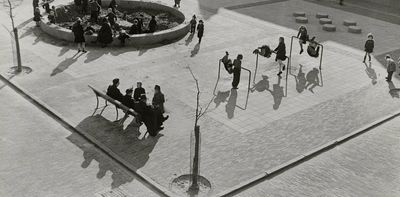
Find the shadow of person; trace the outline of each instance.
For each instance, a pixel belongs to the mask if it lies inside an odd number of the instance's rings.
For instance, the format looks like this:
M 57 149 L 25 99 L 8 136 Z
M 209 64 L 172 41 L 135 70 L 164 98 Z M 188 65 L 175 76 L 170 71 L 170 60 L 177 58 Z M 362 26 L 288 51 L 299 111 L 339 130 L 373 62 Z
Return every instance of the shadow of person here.
M 139 51 L 138 56 L 141 56 L 148 51 L 148 48 L 141 48 Z
M 149 155 L 153 150 L 158 141 L 163 135 L 159 134 L 155 137 L 148 136 L 141 139 L 139 139 L 140 134 L 139 130 L 134 128 L 136 125 L 128 126 L 125 130 L 121 127 L 116 125 L 112 122 L 99 115 L 94 116 L 90 116 L 81 121 L 76 127 L 76 129 L 97 140 L 97 142 L 106 147 L 132 165 L 135 169 L 129 169 L 135 171 L 144 166 L 149 159 Z M 115 166 L 111 164 L 109 158 L 95 147 L 94 145 L 86 140 L 80 135 L 76 133 L 73 133 L 66 138 L 81 149 L 83 153 L 84 160 L 81 165 L 82 168 L 86 168 L 94 161 L 98 162 L 99 171 L 96 175 L 97 178 L 102 179 L 110 170 L 112 180 L 111 187 L 115 188 L 121 185 L 132 181 L 133 177 L 126 174 Z
M 189 57 L 193 57 L 197 55 L 200 49 L 200 43 L 197 43 L 194 48 L 191 52 L 191 56 Z
M 229 97 L 230 93 L 229 89 L 228 91 L 221 92 L 223 91 L 218 91 L 217 95 L 216 96 L 213 101 L 216 105 L 215 108 L 217 108 L 221 103 L 226 102 L 228 97 Z
M 188 46 L 193 40 L 195 34 L 193 33 L 191 33 L 185 41 L 185 45 Z
M 278 77 L 278 82 L 275 84 L 273 84 L 273 90 L 267 89 L 267 91 L 269 91 L 273 97 L 274 101 L 273 108 L 275 110 L 279 109 L 279 107 L 281 103 L 283 96 L 284 98 L 284 93 L 283 86 L 280 85 L 281 81 L 281 79 L 282 78 Z
M 75 55 L 69 58 L 65 58 L 63 61 L 58 64 L 56 68 L 55 67 L 50 75 L 50 76 L 54 76 L 66 70 L 70 66 L 77 61 L 77 59 L 84 53 L 80 53 L 80 55 L 78 51 Z
M 299 70 L 297 75 L 298 76 L 294 75 L 296 83 L 296 89 L 298 93 L 302 93 L 306 87 L 306 83 L 307 81 L 305 75 L 305 74 L 302 69 L 303 65 L 300 64 Z
M 227 114 L 228 119 L 232 119 L 234 116 L 234 112 L 236 107 L 237 99 L 237 89 L 233 89 L 232 87 L 228 101 L 225 107 L 225 110 Z
M 389 93 L 392 97 L 393 98 L 400 98 L 400 93 L 399 95 L 400 89 L 400 88 L 396 88 L 393 82 L 391 81 L 389 82 L 388 83 Z
M 377 76 L 376 72 L 372 67 L 371 61 L 370 63 L 369 61 L 369 65 L 366 63 L 364 63 L 366 67 L 365 71 L 368 77 L 371 79 L 371 82 L 374 86 L 377 82 Z
M 58 55 L 59 57 L 63 55 L 71 49 L 68 47 L 62 47 Z
M 96 50 L 89 50 L 86 57 L 86 60 L 84 60 L 84 63 L 88 63 L 95 60 L 108 53 L 109 53 L 110 49 L 111 48 L 99 48 Z
M 309 88 L 307 87 L 311 85 L 312 85 L 309 89 L 310 92 L 314 93 L 313 89 L 317 86 L 319 85 L 319 79 L 318 74 L 319 76 L 319 70 L 317 68 L 313 68 L 312 70 L 307 73 L 306 77 L 307 83 L 304 88 L 305 89 Z
M 268 89 L 269 89 L 269 83 L 268 76 L 264 75 L 262 75 L 262 80 L 261 80 L 254 85 L 250 90 L 252 92 L 256 91 L 258 92 L 262 92 Z

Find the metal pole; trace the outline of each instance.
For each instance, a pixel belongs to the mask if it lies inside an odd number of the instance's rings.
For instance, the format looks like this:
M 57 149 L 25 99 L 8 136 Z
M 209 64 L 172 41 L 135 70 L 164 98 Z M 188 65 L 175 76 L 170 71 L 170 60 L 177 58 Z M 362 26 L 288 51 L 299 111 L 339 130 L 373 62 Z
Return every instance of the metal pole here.
M 22 65 L 21 60 L 20 49 L 19 42 L 18 33 L 18 29 L 16 28 L 13 29 L 15 42 L 16 43 L 17 59 L 17 64 L 18 62 L 17 68 L 17 72 L 21 72 L 22 70 Z
M 256 76 L 258 65 L 258 59 L 259 55 L 257 52 L 256 57 L 256 65 L 254 74 L 253 83 L 254 85 L 255 83 Z

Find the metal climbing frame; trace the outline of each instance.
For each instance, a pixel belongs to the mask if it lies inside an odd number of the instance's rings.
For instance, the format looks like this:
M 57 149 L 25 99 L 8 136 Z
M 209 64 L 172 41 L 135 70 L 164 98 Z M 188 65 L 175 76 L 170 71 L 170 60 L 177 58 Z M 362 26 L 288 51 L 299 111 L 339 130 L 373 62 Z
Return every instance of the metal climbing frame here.
M 244 108 L 237 105 L 235 106 L 243 110 L 246 110 L 247 108 L 249 96 L 250 90 L 251 79 L 251 75 L 252 75 L 250 70 L 244 67 L 241 67 L 241 69 L 246 71 L 249 72 L 249 78 L 247 90 L 247 94 L 246 99 L 245 106 Z M 213 93 L 214 96 L 218 96 L 217 95 L 215 92 L 220 79 L 221 69 L 221 64 L 222 60 L 220 59 L 218 63 L 218 72 L 217 81 L 214 88 Z
M 323 87 L 322 72 L 322 65 L 323 53 L 324 49 L 322 44 L 318 43 L 317 44 L 320 48 L 321 46 L 320 61 L 319 68 L 320 76 L 320 80 L 321 78 L 319 86 Z M 291 38 L 290 51 L 289 55 L 289 59 L 291 59 L 292 54 L 293 40 L 295 38 L 299 39 L 296 37 L 298 36 L 292 36 Z M 294 75 L 291 72 L 291 61 L 290 64 L 288 62 L 288 69 L 291 75 Z
M 284 80 L 286 80 L 285 89 L 285 93 L 284 97 L 287 97 L 287 89 L 288 73 L 289 69 L 290 57 L 287 57 L 286 75 L 286 79 Z M 254 75 L 253 80 L 253 85 L 255 85 L 255 82 L 257 74 L 259 54 L 257 52 L 256 57 L 256 63 Z

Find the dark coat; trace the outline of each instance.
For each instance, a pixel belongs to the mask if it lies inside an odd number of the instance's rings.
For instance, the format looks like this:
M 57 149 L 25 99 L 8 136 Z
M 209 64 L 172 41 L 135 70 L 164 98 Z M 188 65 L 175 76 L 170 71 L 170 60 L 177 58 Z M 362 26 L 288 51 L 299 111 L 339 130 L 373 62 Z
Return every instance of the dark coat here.
M 196 35 L 200 38 L 201 37 L 203 37 L 204 29 L 204 24 L 198 24 L 197 28 L 198 34 Z
M 119 89 L 115 86 L 114 85 L 110 85 L 107 90 L 107 93 L 106 94 L 112 98 L 121 102 L 122 102 L 123 96 Z
M 35 10 L 34 14 L 34 18 L 32 19 L 36 22 L 37 22 L 41 20 L 41 16 L 40 12 L 36 12 Z
M 75 43 L 81 43 L 85 42 L 84 31 L 82 25 L 79 23 L 75 23 L 72 28 L 72 31 L 74 34 L 75 39 L 74 40 Z
M 101 28 L 98 33 L 98 40 L 100 43 L 107 44 L 111 43 L 113 40 L 112 34 L 112 30 L 109 24 L 107 23 L 103 23 L 103 24 Z
M 115 0 L 111 0 L 111 1 L 108 7 L 109 8 L 115 9 L 117 4 Z
M 33 6 L 34 8 L 39 7 L 39 0 L 33 0 Z
M 157 27 L 157 23 L 155 19 L 151 19 L 149 23 L 149 29 L 150 33 L 151 33 L 155 32 Z
M 232 85 L 233 87 L 237 87 L 240 81 L 241 69 L 241 61 L 237 59 L 235 59 L 233 65 L 234 65 L 233 72 L 233 78 Z
M 140 100 L 141 95 L 145 94 L 145 89 L 141 87 L 142 88 L 135 88 L 134 93 L 134 99 L 136 100 Z
M 374 48 L 374 40 L 367 40 L 365 44 L 365 52 L 372 53 Z
M 126 95 L 122 97 L 122 99 L 121 103 L 126 106 L 130 108 L 135 110 L 135 102 L 132 98 L 132 95 L 127 95 L 126 93 Z
M 164 105 L 165 101 L 164 94 L 160 92 L 156 93 L 155 93 L 153 97 L 152 102 L 153 106 L 160 109 L 161 113 L 164 113 Z
M 297 37 L 301 40 L 303 44 L 306 44 L 306 41 L 310 40 L 309 39 L 309 37 L 306 29 L 302 30 L 299 30 L 299 31 L 297 35 Z
M 134 24 L 130 27 L 130 29 L 128 33 L 131 34 L 139 34 L 139 26 Z
M 274 50 L 276 53 L 276 57 L 275 61 L 280 60 L 284 61 L 285 59 L 286 61 L 286 48 L 284 43 L 282 42 L 280 43 L 279 43 L 278 47 Z

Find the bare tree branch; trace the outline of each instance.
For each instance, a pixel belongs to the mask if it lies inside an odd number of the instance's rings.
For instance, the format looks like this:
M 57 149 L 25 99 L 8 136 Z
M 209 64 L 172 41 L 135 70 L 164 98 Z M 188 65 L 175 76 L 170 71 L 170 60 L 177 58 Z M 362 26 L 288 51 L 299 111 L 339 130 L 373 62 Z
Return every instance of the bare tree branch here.
M 196 103 L 196 107 L 195 122 L 195 126 L 197 126 L 197 123 L 199 119 L 199 101 L 200 91 L 198 81 L 194 74 L 193 73 L 190 67 L 188 67 L 189 70 L 192 76 L 196 83 L 197 90 Z
M 14 19 L 13 11 L 14 7 L 12 5 L 10 0 L 6 0 L 8 1 L 9 9 L 9 16 L 11 20 L 12 24 L 12 29 L 14 29 L 15 28 Z

